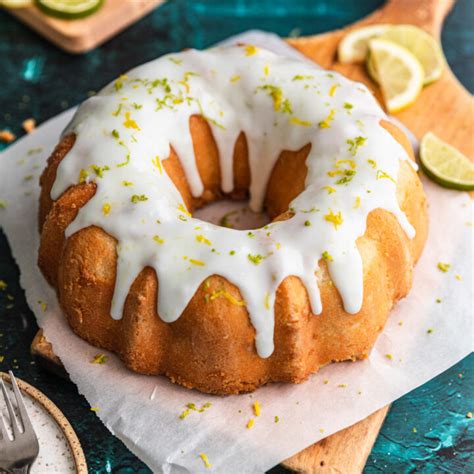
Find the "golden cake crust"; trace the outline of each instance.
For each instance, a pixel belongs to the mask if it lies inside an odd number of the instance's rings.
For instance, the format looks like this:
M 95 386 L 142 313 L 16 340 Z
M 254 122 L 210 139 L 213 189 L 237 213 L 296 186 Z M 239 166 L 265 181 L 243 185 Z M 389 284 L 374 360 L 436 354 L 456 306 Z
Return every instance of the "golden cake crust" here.
M 411 287 L 413 268 L 423 249 L 428 229 L 426 201 L 420 180 L 408 162 L 401 162 L 396 192 L 400 207 L 416 230 L 416 237 L 410 241 L 392 213 L 377 208 L 368 215 L 366 233 L 356 241 L 363 261 L 364 277 L 364 298 L 361 310 L 356 315 L 344 312 L 341 298 L 330 278 L 325 261 L 321 260 L 317 282 L 320 288 L 323 311 L 321 315 L 312 315 L 306 290 L 298 277 L 288 276 L 278 287 L 275 306 L 275 352 L 266 359 L 259 357 L 255 348 L 255 332 L 245 307 L 236 305 L 224 297 L 210 299 L 207 295 L 222 290 L 241 300 L 239 289 L 217 274 L 203 282 L 178 320 L 172 323 L 165 323 L 158 316 L 156 306 L 159 284 L 154 269 L 144 268 L 130 288 L 121 320 L 111 319 L 110 310 L 116 275 L 116 240 L 100 228 L 93 226 L 80 230 L 66 239 L 65 230 L 80 209 L 95 194 L 95 183 L 85 183 L 69 188 L 54 203 L 49 196 L 58 165 L 74 144 L 74 134 L 64 137 L 51 156 L 41 179 L 40 219 L 41 239 L 38 263 L 47 280 L 56 288 L 60 304 L 71 327 L 77 335 L 94 345 L 115 352 L 130 369 L 144 374 L 165 375 L 174 382 L 209 393 L 228 394 L 251 391 L 265 383 L 277 381 L 299 383 L 323 366 L 331 362 L 366 358 L 396 301 L 406 295 Z M 205 190 L 199 199 L 193 199 L 178 157 L 173 150 L 163 165 L 180 192 L 190 211 L 221 197 L 218 151 L 209 126 L 199 115 L 190 118 L 190 128 L 199 171 Z M 275 166 L 266 192 L 266 207 L 271 218 L 284 220 L 292 215 L 287 210 L 289 202 L 303 190 L 306 173 L 305 159 L 309 152 L 309 145 L 296 152 L 283 151 Z M 245 136 L 241 134 L 234 147 L 234 198 L 243 198 L 250 180 Z M 414 159 L 411 147 L 405 135 L 390 122 L 381 123 Z

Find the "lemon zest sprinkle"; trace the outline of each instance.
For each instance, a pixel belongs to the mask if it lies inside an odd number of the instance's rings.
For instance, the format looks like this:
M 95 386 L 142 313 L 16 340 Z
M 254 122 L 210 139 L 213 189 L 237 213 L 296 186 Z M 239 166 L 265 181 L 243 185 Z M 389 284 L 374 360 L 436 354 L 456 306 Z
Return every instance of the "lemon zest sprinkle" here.
M 266 292 L 265 294 L 264 301 L 264 305 L 267 310 L 271 309 L 270 308 L 270 296 L 269 292 Z
M 241 78 L 242 77 L 238 75 L 233 75 L 230 79 L 230 81 L 231 83 L 235 83 L 239 81 Z
M 159 156 L 157 155 L 153 160 L 152 158 L 152 163 L 158 170 L 161 175 L 163 172 L 163 170 L 161 160 Z
M 127 111 L 125 114 L 125 120 L 123 123 L 123 125 L 127 128 L 129 128 L 140 131 L 141 130 L 139 126 L 137 124 L 135 120 L 131 119 L 130 112 Z
M 342 215 L 340 211 L 336 214 L 335 215 L 331 209 L 330 209 L 328 214 L 325 215 L 324 218 L 326 221 L 331 222 L 334 226 L 337 231 L 339 225 L 340 226 L 343 223 L 343 219 Z
M 323 120 L 318 123 L 319 128 L 330 128 L 331 126 L 331 122 L 333 121 L 335 113 L 335 109 L 331 109 L 331 110 L 327 117 Z
M 90 363 L 95 364 L 103 364 L 107 362 L 108 358 L 108 356 L 104 354 L 100 353 L 98 354 L 96 354 L 90 362 Z
M 258 52 L 258 48 L 255 46 L 251 44 L 249 44 L 245 46 L 245 54 L 246 56 L 250 56 L 254 55 Z
M 289 120 L 290 123 L 296 125 L 302 126 L 309 127 L 313 124 L 309 121 L 302 120 L 296 117 L 291 117 Z
M 178 209 L 180 211 L 189 217 L 192 217 L 192 214 L 188 211 L 184 205 L 185 204 L 181 204 L 183 203 L 179 204 Z
M 232 295 L 232 294 L 227 291 L 223 289 L 214 292 L 210 295 L 209 300 L 213 301 L 214 300 L 223 297 L 228 300 L 231 304 L 238 306 L 246 306 L 246 302 L 243 300 L 239 300 Z
M 359 208 L 361 203 L 361 199 L 360 196 L 358 196 L 355 198 L 355 202 L 353 207 L 354 209 L 358 209 Z
M 104 215 L 108 215 L 109 214 L 111 209 L 111 205 L 108 203 L 104 203 L 102 207 L 102 211 Z
M 203 235 L 199 234 L 201 235 L 197 235 L 196 238 L 197 242 L 206 244 L 206 245 L 210 246 L 212 245 L 211 241 L 206 238 Z
M 255 416 L 258 417 L 260 416 L 261 412 L 260 404 L 259 404 L 258 400 L 256 400 L 253 405 L 253 408 Z
M 204 453 L 200 453 L 199 456 L 202 460 L 204 464 L 205 468 L 211 468 L 212 466 L 209 461 L 207 455 Z
M 189 259 L 189 262 L 197 266 L 205 266 L 205 263 L 203 261 L 194 259 Z
M 254 425 L 254 420 L 252 417 L 248 422 L 246 426 L 248 428 L 246 429 L 251 429 Z
M 450 269 L 451 265 L 447 263 L 440 262 L 437 264 L 437 268 L 441 271 L 445 273 Z
M 165 241 L 157 235 L 154 235 L 153 238 L 154 241 L 161 245 L 164 244 Z

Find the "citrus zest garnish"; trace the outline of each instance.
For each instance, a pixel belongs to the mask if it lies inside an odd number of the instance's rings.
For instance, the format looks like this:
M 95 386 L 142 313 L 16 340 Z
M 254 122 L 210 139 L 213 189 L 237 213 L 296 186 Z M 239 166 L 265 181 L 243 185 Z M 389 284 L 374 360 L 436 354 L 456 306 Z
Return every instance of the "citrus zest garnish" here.
M 264 305 L 267 310 L 271 309 L 270 308 L 270 296 L 269 292 L 266 292 L 265 294 L 264 301 Z
M 152 163 L 158 170 L 161 175 L 163 172 L 163 170 L 161 160 L 159 156 L 157 155 L 153 160 L 152 158 Z
M 189 262 L 197 266 L 205 266 L 205 263 L 202 261 L 194 259 L 189 259 Z
M 291 117 L 289 120 L 290 123 L 296 125 L 308 127 L 309 127 L 313 124 L 309 121 L 305 121 L 300 119 L 296 117 Z
M 254 420 L 253 418 L 249 420 L 246 426 L 248 428 L 246 429 L 251 429 L 254 425 Z
M 211 468 L 212 466 L 209 461 L 207 455 L 204 453 L 200 453 L 199 455 L 203 462 L 205 467 L 207 468 Z
M 331 122 L 333 121 L 335 113 L 335 109 L 332 109 L 326 118 L 322 121 L 318 123 L 319 128 L 323 128 L 322 129 L 331 127 Z
M 180 203 L 178 207 L 178 210 L 183 213 L 189 217 L 192 217 L 192 214 L 188 211 L 184 205 L 184 204 Z
M 123 125 L 127 128 L 133 129 L 139 131 L 141 130 L 139 126 L 137 125 L 136 121 L 131 118 L 130 114 L 131 113 L 127 111 L 125 114 L 125 120 L 123 123 Z
M 231 304 L 233 304 L 237 306 L 246 306 L 246 302 L 243 300 L 239 300 L 232 295 L 232 294 L 225 290 L 221 289 L 214 292 L 210 295 L 209 300 L 213 301 L 214 300 L 223 297 L 228 300 Z
M 247 56 L 251 56 L 257 53 L 258 49 L 256 46 L 249 44 L 247 45 L 246 45 L 244 49 L 245 51 L 245 55 Z
M 102 207 L 102 211 L 104 215 L 108 215 L 109 214 L 111 209 L 111 205 L 108 203 L 104 203 Z
M 324 218 L 326 221 L 331 222 L 334 226 L 337 231 L 339 225 L 340 226 L 343 223 L 343 219 L 342 215 L 340 211 L 336 214 L 335 215 L 331 209 L 330 209 L 328 214 L 325 215 Z
M 437 268 L 441 271 L 445 273 L 450 269 L 451 265 L 447 263 L 440 262 L 437 264 Z
M 206 244 L 206 245 L 210 246 L 212 245 L 211 241 L 210 241 L 202 235 L 197 235 L 196 238 L 197 242 Z
M 153 235 L 153 240 L 159 244 L 161 245 L 164 244 L 165 241 L 157 235 L 155 235 L 154 237 Z
M 92 360 L 91 359 L 90 363 L 95 364 L 103 364 L 107 362 L 108 358 L 109 357 L 104 354 L 101 353 L 97 354 L 96 354 Z
M 256 417 L 260 416 L 261 411 L 260 409 L 260 405 L 258 401 L 256 400 L 253 405 L 253 407 L 254 413 Z

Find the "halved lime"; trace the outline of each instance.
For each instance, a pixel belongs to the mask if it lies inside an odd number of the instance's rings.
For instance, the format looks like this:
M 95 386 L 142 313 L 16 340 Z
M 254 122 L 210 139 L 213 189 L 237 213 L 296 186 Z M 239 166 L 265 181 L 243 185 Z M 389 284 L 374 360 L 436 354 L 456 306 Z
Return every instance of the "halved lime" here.
M 340 41 L 338 48 L 338 58 L 341 63 L 364 62 L 368 52 L 368 44 L 369 40 L 382 34 L 391 26 L 389 25 L 380 24 L 378 25 L 373 25 L 351 31 Z
M 82 18 L 90 15 L 98 10 L 102 6 L 103 0 L 36 0 L 38 7 L 46 14 L 60 18 L 67 19 L 73 19 Z
M 423 86 L 424 76 L 423 68 L 415 56 L 405 48 L 391 41 L 376 38 L 369 42 L 370 54 L 375 66 L 386 105 L 389 112 L 397 112 L 409 106 L 416 100 Z
M 430 84 L 436 80 L 441 76 L 445 62 L 441 47 L 438 41 L 428 33 L 421 29 L 412 25 L 397 25 L 388 29 L 379 36 L 380 38 L 392 41 L 408 49 L 419 61 L 423 68 L 425 75 L 424 85 Z
M 474 163 L 455 148 L 440 139 L 432 132 L 428 132 L 421 140 L 420 149 L 420 160 L 421 166 L 426 175 L 439 184 L 444 187 L 458 190 L 469 191 L 474 190 Z

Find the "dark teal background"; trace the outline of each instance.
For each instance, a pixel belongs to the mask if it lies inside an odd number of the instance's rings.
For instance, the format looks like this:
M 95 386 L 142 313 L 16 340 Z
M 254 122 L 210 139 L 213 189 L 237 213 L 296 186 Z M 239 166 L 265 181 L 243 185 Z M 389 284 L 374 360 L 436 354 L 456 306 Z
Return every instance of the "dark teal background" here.
M 96 91 L 119 74 L 134 66 L 168 52 L 192 46 L 202 48 L 230 35 L 251 28 L 258 28 L 276 32 L 283 36 L 313 34 L 333 29 L 358 19 L 382 4 L 382 0 L 331 0 L 317 1 L 267 0 L 256 2 L 245 0 L 175 0 L 166 4 L 103 46 L 83 56 L 72 56 L 57 49 L 5 13 L 0 11 L 0 130 L 8 128 L 18 136 L 22 134 L 21 121 L 32 116 L 40 123 L 85 99 L 90 91 Z M 364 473 L 440 473 L 474 473 L 474 419 L 467 419 L 466 414 L 474 411 L 474 356 L 471 355 L 443 374 L 394 403 L 367 463 Z M 84 449 L 91 472 L 148 473 L 148 469 L 105 429 L 73 384 L 41 370 L 32 361 L 28 348 L 37 329 L 33 315 L 26 304 L 23 291 L 19 285 L 19 273 L 4 235 L 0 232 L 0 278 L 7 282 L 8 288 L 0 293 L 0 355 L 6 356 L 0 364 L 0 370 L 14 369 L 17 375 L 39 388 L 60 407 L 76 429 Z M 474 0 L 459 0 L 446 22 L 442 37 L 443 45 L 450 66 L 467 89 L 474 91 Z M 283 468 L 274 468 L 273 474 L 284 472 Z

